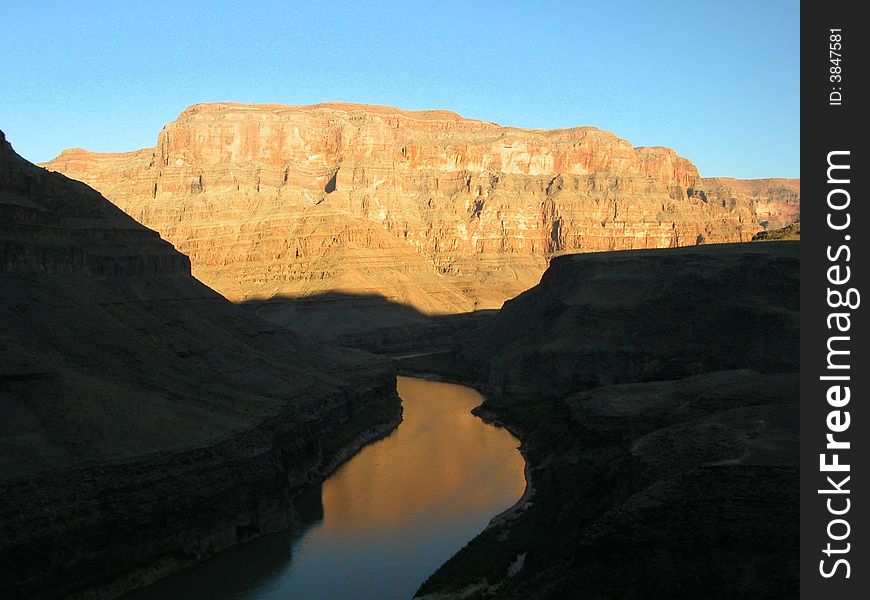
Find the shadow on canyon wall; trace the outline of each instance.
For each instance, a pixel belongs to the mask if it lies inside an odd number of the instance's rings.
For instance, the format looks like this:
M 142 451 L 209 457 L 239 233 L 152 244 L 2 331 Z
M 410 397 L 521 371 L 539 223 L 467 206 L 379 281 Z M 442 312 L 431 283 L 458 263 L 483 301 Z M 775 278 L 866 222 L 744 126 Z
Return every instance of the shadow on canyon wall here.
M 293 557 L 293 547 L 310 529 L 323 522 L 322 483 L 318 483 L 293 499 L 295 518 L 292 528 L 264 536 L 255 543 L 242 547 L 238 545 L 229 548 L 211 557 L 207 563 L 195 564 L 149 587 L 136 590 L 123 596 L 123 600 L 152 600 L 157 597 L 166 600 L 187 600 L 191 598 L 209 598 L 248 597 L 285 570 Z
M 341 292 L 328 292 L 299 297 L 278 296 L 265 300 L 251 300 L 240 303 L 242 307 L 255 312 L 258 316 L 321 342 L 367 350 L 379 354 L 404 354 L 456 347 L 471 336 L 478 327 L 496 314 L 498 310 L 482 310 L 466 313 L 442 315 L 429 315 L 379 294 L 357 294 Z

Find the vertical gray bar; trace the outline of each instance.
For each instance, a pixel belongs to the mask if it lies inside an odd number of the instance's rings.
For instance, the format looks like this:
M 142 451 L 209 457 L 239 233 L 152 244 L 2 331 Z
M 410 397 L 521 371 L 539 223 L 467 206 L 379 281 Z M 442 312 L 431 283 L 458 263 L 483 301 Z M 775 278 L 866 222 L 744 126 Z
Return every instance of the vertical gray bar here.
M 866 129 L 868 102 L 864 93 L 868 28 L 856 13 L 857 4 L 814 1 L 802 3 L 801 48 L 802 205 L 801 294 L 801 597 L 844 600 L 864 598 L 870 586 L 870 535 L 867 530 L 867 470 L 870 412 L 867 408 L 870 361 L 867 351 L 867 308 L 859 300 L 860 292 L 870 293 L 865 283 L 870 258 L 866 238 L 870 233 L 866 140 L 858 132 Z

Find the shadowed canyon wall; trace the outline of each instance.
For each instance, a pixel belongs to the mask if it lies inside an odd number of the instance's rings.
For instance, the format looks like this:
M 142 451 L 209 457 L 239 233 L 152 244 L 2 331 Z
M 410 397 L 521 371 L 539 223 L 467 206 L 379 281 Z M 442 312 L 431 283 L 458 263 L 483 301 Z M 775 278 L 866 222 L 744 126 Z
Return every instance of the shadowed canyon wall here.
M 328 293 L 376 294 L 431 315 L 495 307 L 538 282 L 551 256 L 563 253 L 692 245 L 699 243 L 748 241 L 769 222 L 778 225 L 799 215 L 799 180 L 769 180 L 765 183 L 702 179 L 692 163 L 663 147 L 637 148 L 613 134 L 591 127 L 555 130 L 526 130 L 465 118 L 447 111 L 403 111 L 388 107 L 332 103 L 309 106 L 218 104 L 193 105 L 160 132 L 156 147 L 116 155 L 70 149 L 43 166 L 88 183 L 138 221 L 156 230 L 191 259 L 194 275 L 233 301 Z
M 395 390 L 395 369 L 390 362 L 356 350 L 324 348 L 234 305 L 190 276 L 190 261 L 156 233 L 139 224 L 86 185 L 32 165 L 15 154 L 0 131 L 0 530 L 0 595 L 4 598 L 111 598 L 246 538 L 290 526 L 290 497 L 321 478 L 349 453 L 399 423 L 401 408 Z
M 465 340 L 443 353 L 410 357 L 399 364 L 404 372 L 433 372 L 470 382 L 488 396 L 478 413 L 506 424 L 521 435 L 532 487 L 531 501 L 513 518 L 494 524 L 460 551 L 422 586 L 419 595 L 431 600 L 477 597 L 524 600 L 560 598 L 781 598 L 799 595 L 799 442 L 800 242 L 785 241 L 570 255 L 554 258 L 540 284 L 510 301 L 493 317 L 482 321 Z

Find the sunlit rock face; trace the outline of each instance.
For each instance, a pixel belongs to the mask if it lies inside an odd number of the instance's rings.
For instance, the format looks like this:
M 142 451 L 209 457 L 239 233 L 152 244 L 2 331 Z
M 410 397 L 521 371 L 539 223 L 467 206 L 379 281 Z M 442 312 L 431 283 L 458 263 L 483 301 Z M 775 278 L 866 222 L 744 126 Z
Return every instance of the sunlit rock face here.
M 285 296 L 296 297 L 331 291 L 378 294 L 428 313 L 451 313 L 495 306 L 537 283 L 553 253 L 693 245 L 697 243 L 748 241 L 772 215 L 790 218 L 762 188 L 755 194 L 731 192 L 743 182 L 717 180 L 711 188 L 691 163 L 666 147 L 637 148 L 613 134 L 590 127 L 545 131 L 505 127 L 443 111 L 408 112 L 388 107 L 331 103 L 309 106 L 220 104 L 193 105 L 160 132 L 156 147 L 115 155 L 69 149 L 44 166 L 88 183 L 137 220 L 156 230 L 191 258 L 194 275 L 232 300 Z
M 741 180 L 730 178 L 704 178 L 703 182 L 704 186 L 717 191 L 721 197 L 738 198 L 742 201 L 750 200 L 754 205 L 759 222 L 767 230 L 783 228 L 800 220 L 800 180 L 778 178 L 750 180 Z

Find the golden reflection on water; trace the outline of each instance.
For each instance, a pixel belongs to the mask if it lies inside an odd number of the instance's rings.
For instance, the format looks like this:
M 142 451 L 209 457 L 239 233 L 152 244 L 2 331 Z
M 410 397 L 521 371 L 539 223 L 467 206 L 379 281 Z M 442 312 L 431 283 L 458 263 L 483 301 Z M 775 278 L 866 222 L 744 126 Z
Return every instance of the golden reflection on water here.
M 517 449 L 518 440 L 506 430 L 483 423 L 469 411 L 483 402 L 483 397 L 473 389 L 462 386 L 399 376 L 398 389 L 404 408 L 404 421 L 392 435 L 365 448 L 324 483 L 322 493 L 324 516 L 322 527 L 326 530 L 339 530 L 343 535 L 366 534 L 376 522 L 381 529 L 403 529 L 418 524 L 422 513 L 434 523 L 451 521 L 471 514 L 488 514 L 492 516 L 512 505 L 524 492 L 523 460 Z
M 474 390 L 456 385 L 399 377 L 398 388 L 404 407 L 404 422 L 387 437 L 364 448 L 324 482 L 320 499 L 315 488 L 309 492 L 305 517 L 299 503 L 300 521 L 292 532 L 266 536 L 229 549 L 211 559 L 129 595 L 129 600 L 189 600 L 194 597 L 215 600 L 386 600 L 411 597 L 425 579 L 485 527 L 490 519 L 516 502 L 524 492 L 524 462 L 517 449 L 518 441 L 506 430 L 487 425 L 469 412 L 484 399 Z

